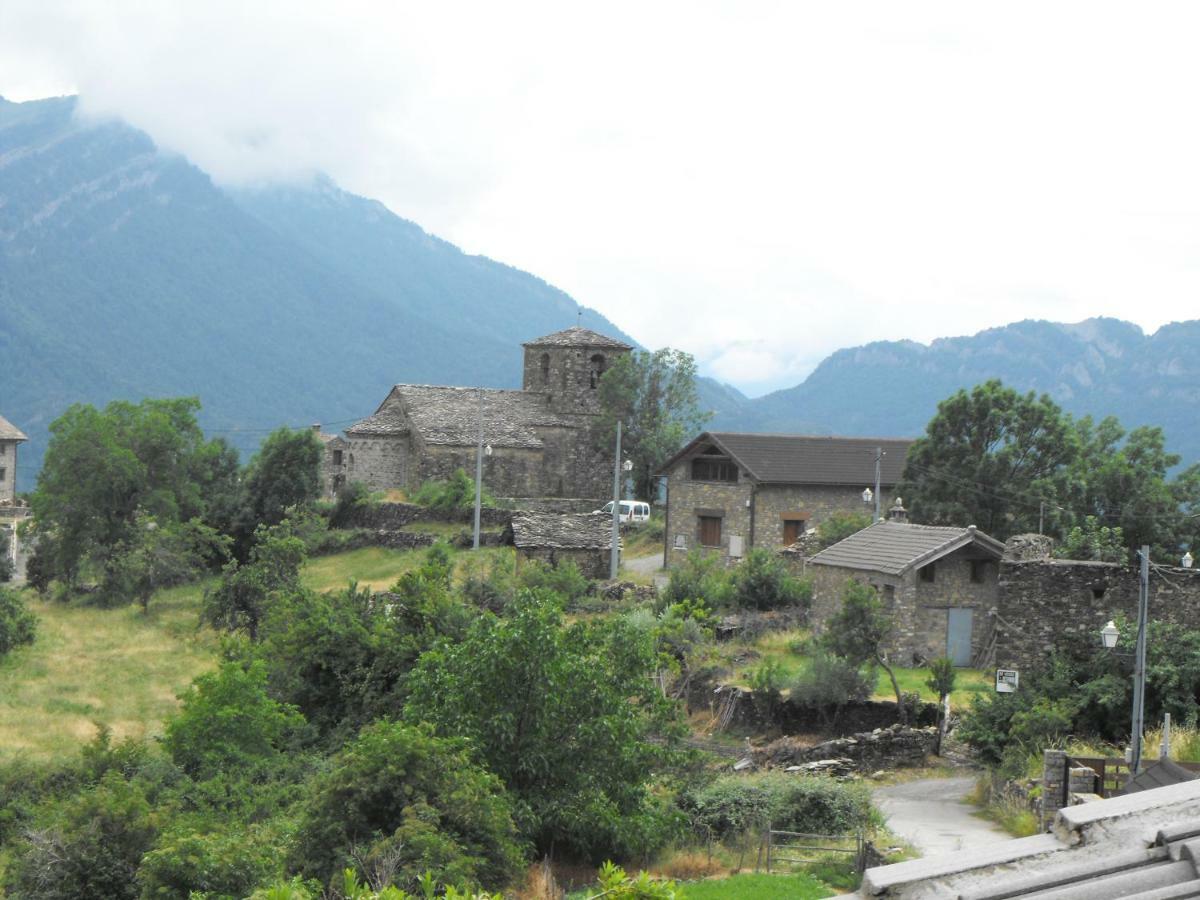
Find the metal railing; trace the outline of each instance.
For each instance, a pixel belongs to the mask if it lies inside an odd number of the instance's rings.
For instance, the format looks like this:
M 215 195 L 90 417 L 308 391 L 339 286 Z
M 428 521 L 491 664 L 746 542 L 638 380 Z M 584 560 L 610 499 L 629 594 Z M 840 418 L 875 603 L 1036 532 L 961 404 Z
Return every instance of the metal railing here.
M 832 856 L 845 855 L 852 858 L 856 873 L 861 873 L 866 867 L 866 843 L 862 830 L 849 835 L 836 835 L 801 833 L 770 828 L 765 831 L 760 857 L 765 850 L 765 869 L 770 874 L 773 866 L 778 869 L 780 863 L 795 865 L 822 861 Z

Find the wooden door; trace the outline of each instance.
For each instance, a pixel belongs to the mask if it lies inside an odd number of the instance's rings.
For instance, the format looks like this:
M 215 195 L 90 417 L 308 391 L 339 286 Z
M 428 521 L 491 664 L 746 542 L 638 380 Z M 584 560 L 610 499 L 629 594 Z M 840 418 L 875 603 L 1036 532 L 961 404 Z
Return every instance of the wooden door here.
M 783 546 L 790 546 L 796 542 L 804 532 L 804 521 L 797 519 L 790 519 L 783 522 Z

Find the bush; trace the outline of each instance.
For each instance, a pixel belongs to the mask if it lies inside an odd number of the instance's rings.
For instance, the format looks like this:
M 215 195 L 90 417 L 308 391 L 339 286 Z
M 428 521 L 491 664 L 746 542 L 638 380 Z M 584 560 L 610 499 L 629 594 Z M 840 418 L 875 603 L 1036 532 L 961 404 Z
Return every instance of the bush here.
M 342 528 L 354 522 L 359 511 L 371 506 L 373 501 L 368 487 L 362 481 L 355 481 L 346 486 L 339 492 L 332 511 L 329 516 L 329 524 L 331 528 Z
M 462 469 L 458 469 L 447 479 L 443 481 L 434 480 L 424 482 L 412 497 L 412 502 L 444 512 L 460 511 L 473 509 L 475 496 L 475 481 Z M 484 488 L 481 495 L 481 506 L 496 507 L 495 498 Z
M 209 832 L 200 832 L 184 829 L 160 836 L 153 849 L 144 856 L 137 874 L 142 900 L 185 900 L 190 897 L 247 897 L 258 886 L 281 874 L 278 847 L 279 835 L 263 836 L 261 827 L 252 825 L 245 829 L 237 827 Z
M 769 610 L 797 606 L 807 608 L 812 599 L 812 586 L 810 582 L 800 580 L 790 574 L 781 558 L 773 552 L 763 548 L 752 548 L 741 563 L 732 571 L 733 601 L 737 607 L 746 609 Z
M 687 556 L 683 564 L 672 570 L 668 583 L 661 593 L 661 603 L 665 606 L 683 601 L 700 600 L 711 609 L 718 610 L 733 605 L 734 591 L 730 572 L 724 568 L 719 557 L 694 549 Z
M 822 549 L 842 540 L 872 524 L 872 516 L 861 512 L 851 512 L 837 511 L 832 513 L 818 525 L 819 547 Z
M 15 565 L 1 545 L 0 548 L 0 584 L 6 583 L 11 581 L 15 573 Z
M 464 742 L 438 739 L 418 728 L 386 721 L 369 726 L 334 758 L 329 771 L 318 779 L 303 812 L 292 855 L 292 865 L 304 875 L 328 882 L 350 865 L 389 860 L 395 875 L 390 879 L 400 887 L 413 888 L 423 872 L 431 871 L 436 878 L 455 884 L 480 883 L 494 888 L 505 884 L 516 874 L 522 861 L 510 802 L 499 780 L 473 762 Z
M 864 674 L 860 669 L 843 659 L 817 649 L 811 657 L 808 663 L 797 675 L 790 686 L 789 702 L 797 706 L 819 709 L 824 715 L 832 709 L 832 720 L 836 718 L 842 707 L 850 703 L 866 700 L 872 693 L 873 679 Z
M 582 574 L 577 564 L 571 560 L 565 560 L 551 566 L 535 560 L 522 566 L 519 578 L 521 586 L 530 589 L 542 589 L 552 591 L 564 599 L 568 606 L 572 606 L 591 592 L 592 585 L 588 578 Z
M 779 772 L 722 776 L 703 788 L 684 797 L 682 802 L 697 832 L 719 838 L 733 837 L 750 828 L 770 827 L 806 833 L 825 834 L 842 834 L 877 824 L 880 816 L 872 805 L 869 788 L 862 784 L 841 782 L 826 778 L 798 776 Z
M 7 588 L 0 587 L 0 657 L 4 656 L 17 647 L 32 643 L 36 637 L 37 618 L 26 606 L 17 592 Z

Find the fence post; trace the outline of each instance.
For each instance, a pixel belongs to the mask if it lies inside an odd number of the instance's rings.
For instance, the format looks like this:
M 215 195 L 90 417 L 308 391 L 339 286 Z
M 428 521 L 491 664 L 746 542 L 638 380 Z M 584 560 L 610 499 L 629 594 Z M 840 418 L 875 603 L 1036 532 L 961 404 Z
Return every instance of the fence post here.
M 769 824 L 767 834 L 766 867 L 767 874 L 771 873 L 772 842 L 773 836 L 772 831 L 772 827 Z
M 1064 750 L 1046 749 L 1043 754 L 1041 825 L 1041 832 L 1048 832 L 1052 827 L 1057 812 L 1065 805 L 1067 784 L 1067 754 Z

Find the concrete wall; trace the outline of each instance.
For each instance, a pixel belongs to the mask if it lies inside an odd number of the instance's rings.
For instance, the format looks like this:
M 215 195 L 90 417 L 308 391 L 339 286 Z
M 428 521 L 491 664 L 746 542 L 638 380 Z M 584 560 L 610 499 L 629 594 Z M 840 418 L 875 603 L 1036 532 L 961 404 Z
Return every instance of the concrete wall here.
M 1099 631 L 1108 621 L 1122 615 L 1136 623 L 1138 598 L 1138 569 L 1133 566 L 1083 561 L 1043 560 L 1016 562 L 1005 560 L 1000 567 L 998 610 L 999 617 L 996 665 L 1002 667 L 1029 668 L 1043 660 L 1061 639 L 1071 636 L 1099 645 Z M 1151 570 L 1149 616 L 1152 622 L 1171 622 L 1200 629 L 1200 570 L 1164 567 Z
M 15 441 L 0 441 L 0 503 L 11 501 L 15 496 L 16 491 L 15 487 L 17 466 L 17 454 L 19 443 Z

